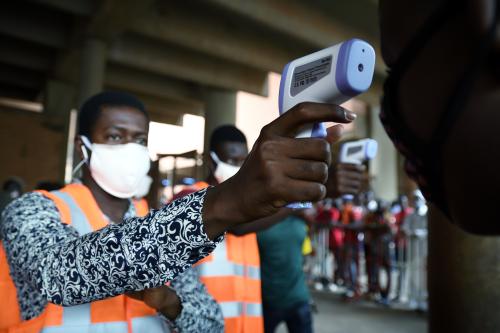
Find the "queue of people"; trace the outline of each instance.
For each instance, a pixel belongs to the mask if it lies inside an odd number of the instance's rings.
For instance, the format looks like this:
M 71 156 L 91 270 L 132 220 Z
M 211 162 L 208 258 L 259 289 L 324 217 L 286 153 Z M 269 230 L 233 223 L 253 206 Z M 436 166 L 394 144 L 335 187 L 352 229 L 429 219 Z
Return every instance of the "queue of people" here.
M 353 199 L 349 198 L 328 199 L 316 205 L 314 214 L 311 219 L 313 246 L 315 253 L 309 260 L 308 271 L 308 281 L 318 288 L 342 293 L 348 299 L 368 298 L 386 305 L 402 303 L 413 309 L 427 310 L 426 270 L 427 242 L 427 206 L 423 197 L 419 191 L 414 191 L 411 206 L 406 196 L 401 196 L 391 203 L 375 198 L 372 192 L 365 193 Z

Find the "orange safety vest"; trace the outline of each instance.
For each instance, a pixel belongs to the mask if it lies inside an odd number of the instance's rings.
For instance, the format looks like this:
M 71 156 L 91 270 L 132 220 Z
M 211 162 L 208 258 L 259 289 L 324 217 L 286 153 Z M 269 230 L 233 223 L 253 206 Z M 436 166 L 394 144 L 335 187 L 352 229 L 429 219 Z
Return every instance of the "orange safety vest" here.
M 199 261 L 196 266 L 199 272 L 201 281 L 206 285 L 208 291 L 220 306 L 224 317 L 226 333 L 260 333 L 264 331 L 263 326 L 260 269 L 260 260 L 256 234 L 252 233 L 241 237 L 227 234 L 224 241 L 217 245 L 216 249 L 207 257 Z M 201 190 L 202 182 L 195 184 Z M 205 187 L 209 186 L 205 182 Z
M 143 332 L 160 333 L 170 332 L 166 322 L 157 315 L 157 311 L 142 302 L 123 295 L 76 306 L 63 307 L 48 303 L 42 314 L 35 318 L 25 321 L 21 320 L 15 285 L 10 277 L 9 268 L 4 249 L 0 242 L 0 297 L 2 304 L 2 309 L 0 313 L 0 333 L 66 333 L 80 332 L 91 333 L 95 332 L 118 333 L 139 333 Z M 70 224 L 82 235 L 105 227 L 108 223 L 88 188 L 80 184 L 71 184 L 58 191 L 52 192 L 39 191 L 45 196 L 53 201 L 58 209 L 63 223 Z M 147 207 L 136 206 L 137 216 L 145 216 L 148 212 Z

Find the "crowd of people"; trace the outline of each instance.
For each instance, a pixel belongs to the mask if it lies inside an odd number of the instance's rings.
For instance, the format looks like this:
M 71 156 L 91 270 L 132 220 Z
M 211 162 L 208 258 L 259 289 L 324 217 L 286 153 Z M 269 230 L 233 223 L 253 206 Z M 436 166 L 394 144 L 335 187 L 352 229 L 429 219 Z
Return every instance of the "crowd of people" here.
M 317 289 L 324 289 L 341 293 L 348 299 L 367 298 L 386 305 L 393 303 L 404 303 L 414 309 L 423 310 L 427 309 L 426 272 L 427 240 L 427 205 L 421 193 L 417 190 L 412 194 L 411 205 L 404 194 L 392 203 L 376 198 L 373 192 L 366 192 L 354 198 L 350 197 L 324 200 L 316 205 L 313 212 L 306 215 L 310 225 L 313 251 L 309 257 L 307 267 L 309 283 Z

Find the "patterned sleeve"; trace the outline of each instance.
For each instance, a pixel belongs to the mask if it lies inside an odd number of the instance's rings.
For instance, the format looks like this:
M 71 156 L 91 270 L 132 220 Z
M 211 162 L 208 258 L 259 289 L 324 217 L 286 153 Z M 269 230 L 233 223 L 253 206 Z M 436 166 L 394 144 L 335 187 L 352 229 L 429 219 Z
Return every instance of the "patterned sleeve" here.
M 66 306 L 81 304 L 122 294 L 127 291 L 139 290 L 160 286 L 173 279 L 179 274 L 213 250 L 216 244 L 222 240 L 222 235 L 214 241 L 210 240 L 204 231 L 201 212 L 206 189 L 184 197 L 151 213 L 143 218 L 130 218 L 119 224 L 112 224 L 98 231 L 79 236 L 74 228 L 62 223 L 56 206 L 52 201 L 37 193 L 29 193 L 11 203 L 3 212 L 0 227 L 0 236 L 7 254 L 12 276 L 18 292 L 18 298 L 23 319 L 27 320 L 40 314 L 48 302 Z
M 176 277 L 172 282 L 171 286 L 176 292 L 181 301 L 182 306 L 182 310 L 176 321 L 171 321 L 164 317 L 167 321 L 172 331 L 182 333 L 192 333 L 203 332 L 220 333 L 224 332 L 224 321 L 220 307 L 218 304 L 207 291 L 205 286 L 200 280 L 196 269 L 191 268 Z

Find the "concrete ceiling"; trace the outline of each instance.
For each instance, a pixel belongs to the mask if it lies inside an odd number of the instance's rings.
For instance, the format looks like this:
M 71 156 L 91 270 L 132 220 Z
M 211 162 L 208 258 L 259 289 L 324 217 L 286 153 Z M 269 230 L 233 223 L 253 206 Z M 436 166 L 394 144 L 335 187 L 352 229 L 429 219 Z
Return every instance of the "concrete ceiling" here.
M 77 90 L 80 76 L 85 74 L 79 72 L 83 41 L 90 37 L 104 40 L 108 46 L 106 68 L 104 79 L 105 88 L 126 90 L 139 95 L 154 113 L 154 119 L 175 123 L 185 113 L 203 115 L 203 89 L 241 90 L 265 96 L 267 92 L 267 75 L 269 71 L 280 72 L 283 66 L 292 59 L 349 38 L 358 37 L 367 40 L 378 49 L 377 4 L 372 0 L 312 0 L 308 1 L 290 0 L 189 0 L 177 1 L 155 0 L 24 0 L 14 1 L 2 1 L 0 18 L 0 96 L 42 102 L 49 82 L 56 80 Z M 379 59 L 376 67 L 378 84 L 386 69 Z

